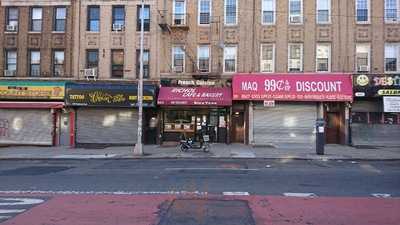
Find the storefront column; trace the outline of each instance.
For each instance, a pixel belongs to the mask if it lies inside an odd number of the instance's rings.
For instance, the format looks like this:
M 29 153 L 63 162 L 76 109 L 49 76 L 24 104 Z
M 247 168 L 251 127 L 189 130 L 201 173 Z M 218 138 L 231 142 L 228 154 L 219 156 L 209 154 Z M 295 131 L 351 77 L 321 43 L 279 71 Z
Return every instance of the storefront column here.
M 345 143 L 343 144 L 347 145 L 350 145 L 350 113 L 350 105 L 349 103 L 345 103 L 344 114 L 345 112 L 344 129 Z
M 248 110 L 249 114 L 248 119 L 249 120 L 248 123 L 248 137 L 249 143 L 247 144 L 252 144 L 254 143 L 253 128 L 253 120 L 254 122 L 253 118 L 254 114 L 253 113 L 253 102 L 250 101 L 249 103 Z

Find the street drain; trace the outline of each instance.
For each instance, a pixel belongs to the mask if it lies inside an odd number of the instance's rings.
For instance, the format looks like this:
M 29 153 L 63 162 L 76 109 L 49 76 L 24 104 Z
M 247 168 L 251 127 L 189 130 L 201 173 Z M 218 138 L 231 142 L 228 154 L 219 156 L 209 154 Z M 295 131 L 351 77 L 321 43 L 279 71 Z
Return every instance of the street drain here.
M 241 200 L 211 200 L 203 199 L 205 200 L 191 199 L 179 199 L 172 202 L 167 212 L 162 216 L 158 225 L 255 225 L 253 217 L 247 201 Z

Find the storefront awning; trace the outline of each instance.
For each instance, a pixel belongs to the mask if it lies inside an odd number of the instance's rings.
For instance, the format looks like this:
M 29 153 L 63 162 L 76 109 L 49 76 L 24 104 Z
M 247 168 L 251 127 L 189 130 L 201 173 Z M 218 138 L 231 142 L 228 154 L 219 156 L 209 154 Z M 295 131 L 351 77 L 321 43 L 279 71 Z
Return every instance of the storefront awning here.
M 242 100 L 261 101 L 265 100 L 288 101 L 311 101 L 318 102 L 353 101 L 352 83 L 351 74 L 333 73 L 323 74 L 313 73 L 315 74 L 310 73 L 306 74 L 238 74 L 233 77 L 233 100 Z
M 0 103 L 0 108 L 8 108 L 17 109 L 15 108 L 22 109 L 41 109 L 58 108 L 62 108 L 64 107 L 64 103 L 62 102 L 15 102 L 7 101 L 3 101 L 1 102 Z
M 218 88 L 196 87 L 161 87 L 159 94 L 158 101 L 158 105 L 174 105 L 197 106 L 232 106 L 232 97 L 231 88 Z

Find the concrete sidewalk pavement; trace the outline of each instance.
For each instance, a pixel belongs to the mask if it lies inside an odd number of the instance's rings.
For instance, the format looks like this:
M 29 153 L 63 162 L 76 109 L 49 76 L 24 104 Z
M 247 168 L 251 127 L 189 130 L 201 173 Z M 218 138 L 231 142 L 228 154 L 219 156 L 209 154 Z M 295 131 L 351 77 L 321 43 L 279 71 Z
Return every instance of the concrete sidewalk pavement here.
M 144 146 L 145 156 L 137 156 L 133 155 L 133 146 L 119 147 L 111 147 L 100 149 L 58 147 L 19 146 L 7 147 L 0 147 L 0 159 L 81 159 L 105 159 L 109 158 L 116 159 L 132 159 L 136 158 L 140 159 L 163 158 L 253 158 L 276 159 L 299 159 L 322 160 L 400 160 L 400 148 L 386 148 L 382 147 L 378 148 L 357 148 L 348 146 L 336 145 L 327 145 L 325 148 L 325 155 L 317 155 L 314 150 L 313 146 L 281 147 L 282 148 L 264 147 L 254 147 L 241 144 L 212 144 L 210 153 L 205 153 L 199 150 L 194 150 L 187 152 L 181 152 L 175 147 L 163 147 L 155 145 L 148 145 Z

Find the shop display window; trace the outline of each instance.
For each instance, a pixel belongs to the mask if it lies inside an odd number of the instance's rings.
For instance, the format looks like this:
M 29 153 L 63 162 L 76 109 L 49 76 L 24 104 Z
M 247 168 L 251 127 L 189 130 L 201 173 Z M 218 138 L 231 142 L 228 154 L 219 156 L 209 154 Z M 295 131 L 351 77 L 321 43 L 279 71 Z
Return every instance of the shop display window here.
M 353 112 L 352 115 L 352 123 L 376 124 L 390 124 L 388 125 L 394 124 L 392 125 L 400 124 L 400 113 L 393 113 L 373 112 Z
M 384 113 L 384 124 L 400 124 L 399 118 L 399 114 L 395 113 Z
M 175 110 L 173 111 L 169 111 L 165 114 L 164 131 L 167 132 L 194 132 L 195 124 L 195 117 L 194 112 L 186 111 L 181 111 Z

